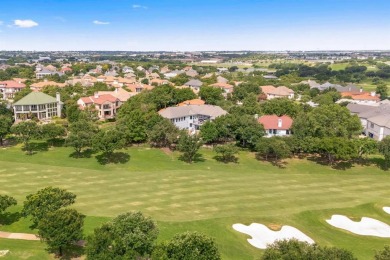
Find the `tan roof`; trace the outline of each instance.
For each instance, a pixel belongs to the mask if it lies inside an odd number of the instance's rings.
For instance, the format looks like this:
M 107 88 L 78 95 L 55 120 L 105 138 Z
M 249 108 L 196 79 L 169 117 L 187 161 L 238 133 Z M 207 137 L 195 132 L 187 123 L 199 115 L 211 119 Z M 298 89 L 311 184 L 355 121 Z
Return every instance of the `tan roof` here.
M 220 107 L 219 106 L 209 105 L 189 105 L 185 106 L 170 107 L 160 110 L 158 113 L 162 116 L 169 119 L 187 116 L 194 115 L 203 115 L 210 116 L 212 120 L 213 119 L 219 116 L 227 114 L 227 112 Z
M 0 86 L 4 87 L 5 88 L 25 88 L 26 86 L 25 84 L 21 83 L 20 83 L 17 81 L 12 80 L 9 80 L 5 81 L 0 81 Z
M 224 89 L 232 89 L 233 87 L 234 86 L 226 83 L 214 83 L 216 84 L 211 84 L 210 86 L 223 88 Z
M 132 83 L 134 84 L 130 84 L 126 85 L 126 88 L 130 90 L 132 92 L 137 92 L 137 89 L 147 90 L 151 90 L 154 89 L 154 86 L 149 85 L 145 84 L 137 83 Z
M 190 100 L 187 100 L 182 102 L 177 105 L 179 106 L 194 105 L 204 105 L 205 103 L 205 101 L 200 99 L 194 99 Z
M 105 94 L 101 95 L 96 96 L 98 97 L 92 96 L 79 98 L 86 104 L 98 104 L 100 105 L 109 102 L 109 103 L 113 103 L 117 101 L 119 99 L 109 94 Z
M 134 93 L 130 92 L 127 91 L 122 88 L 116 88 L 115 91 L 99 91 L 98 93 L 99 97 L 101 95 L 111 95 L 117 98 L 122 102 L 123 102 L 127 101 L 130 97 L 134 96 Z
M 283 86 L 279 87 L 275 87 L 271 85 L 267 85 L 269 86 L 263 86 L 259 87 L 261 88 L 263 93 L 268 94 L 279 96 L 289 96 L 289 95 L 294 93 L 294 91 L 288 88 Z
M 52 81 L 42 81 L 44 82 L 39 82 L 32 84 L 31 83 L 31 87 L 32 87 L 36 89 L 41 89 L 47 86 L 55 86 L 60 87 L 64 87 L 67 85 L 64 83 L 59 83 Z

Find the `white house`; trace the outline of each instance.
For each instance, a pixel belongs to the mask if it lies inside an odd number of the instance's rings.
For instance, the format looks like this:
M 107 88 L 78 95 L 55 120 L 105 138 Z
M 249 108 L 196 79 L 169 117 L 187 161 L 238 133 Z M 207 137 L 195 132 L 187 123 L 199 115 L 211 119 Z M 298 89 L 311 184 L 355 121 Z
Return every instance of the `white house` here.
M 170 120 L 174 125 L 180 129 L 186 129 L 190 132 L 193 133 L 199 129 L 206 121 L 213 120 L 217 117 L 228 113 L 219 106 L 209 105 L 183 105 L 185 106 L 170 107 L 163 109 L 158 112 L 161 116 Z
M 279 117 L 280 116 L 274 115 L 264 115 L 264 116 L 259 117 L 258 122 L 262 124 L 266 133 L 266 137 L 279 136 L 287 136 L 291 135 L 291 129 L 293 121 L 289 116 L 284 115 Z

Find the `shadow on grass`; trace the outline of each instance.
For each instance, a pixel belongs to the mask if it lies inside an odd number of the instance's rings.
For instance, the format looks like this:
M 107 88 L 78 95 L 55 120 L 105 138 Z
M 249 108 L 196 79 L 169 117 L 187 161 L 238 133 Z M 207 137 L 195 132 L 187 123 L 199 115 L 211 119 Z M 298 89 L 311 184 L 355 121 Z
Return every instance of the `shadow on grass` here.
M 332 164 L 326 159 L 322 157 L 314 156 L 308 156 L 307 159 L 320 165 L 333 167 L 331 168 L 338 170 L 345 170 L 349 169 L 353 167 L 353 165 L 352 161 L 337 161 Z
M 29 155 L 33 155 L 37 153 L 38 152 L 44 152 L 49 150 L 49 147 L 47 143 L 45 142 L 32 142 L 27 145 L 27 146 L 25 145 L 23 146 L 22 151 L 24 151 Z
M 15 222 L 19 221 L 19 220 L 22 216 L 21 217 L 21 213 L 17 212 L 9 213 L 11 212 L 5 212 L 1 214 L 0 215 L 0 226 L 3 225 L 10 225 L 14 223 Z
M 95 157 L 97 160 L 101 165 L 105 165 L 110 163 L 117 164 L 123 164 L 127 163 L 130 159 L 130 155 L 126 153 L 122 152 L 115 152 L 111 153 L 103 153 L 99 155 L 95 156 Z
M 75 152 L 71 153 L 69 156 L 69 157 L 76 158 L 91 158 L 92 156 L 95 152 L 91 149 L 87 149 L 79 153 Z
M 387 171 L 390 169 L 390 165 L 386 164 L 385 160 L 382 158 L 371 158 L 369 161 L 374 164 L 379 168 L 382 170 Z
M 221 156 L 217 155 L 212 158 L 219 162 L 221 162 L 227 164 L 231 162 L 232 163 L 236 163 L 237 165 L 238 161 L 238 157 L 234 156 L 230 156 L 226 157 L 227 156 Z
M 57 253 L 59 252 L 52 252 L 50 253 L 55 253 L 55 257 L 58 259 L 64 260 L 79 259 L 83 254 L 84 256 L 85 252 L 84 246 L 85 242 L 82 240 L 83 241 L 79 241 L 79 243 L 75 244 L 62 249 L 63 253 L 61 256 Z M 79 245 L 80 242 L 84 243 L 82 244 L 84 245 Z
M 257 160 L 262 161 L 266 161 L 271 163 L 272 165 L 277 167 L 281 169 L 285 169 L 288 164 L 286 161 L 282 161 L 281 159 L 270 158 L 268 157 L 266 158 L 258 154 L 256 154 L 255 157 Z
M 184 155 L 179 156 L 179 158 L 178 159 L 185 162 L 189 163 L 193 163 L 204 162 L 205 160 L 202 154 L 197 153 L 192 160 L 193 161 L 189 161 Z

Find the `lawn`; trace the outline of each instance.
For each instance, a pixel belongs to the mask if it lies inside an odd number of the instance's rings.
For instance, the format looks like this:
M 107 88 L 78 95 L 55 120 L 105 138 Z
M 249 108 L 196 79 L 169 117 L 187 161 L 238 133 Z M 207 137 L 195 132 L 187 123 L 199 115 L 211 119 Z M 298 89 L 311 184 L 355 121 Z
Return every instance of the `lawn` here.
M 18 146 L 0 150 L 0 173 L 1 193 L 11 195 L 18 199 L 19 205 L 10 210 L 14 212 L 19 210 L 25 196 L 49 185 L 65 188 L 77 195 L 77 201 L 74 207 L 87 216 L 85 228 L 85 233 L 90 234 L 93 229 L 118 214 L 133 210 L 139 210 L 156 220 L 160 229 L 159 241 L 169 239 L 176 233 L 188 230 L 197 230 L 213 236 L 217 242 L 224 259 L 257 259 L 262 251 L 249 245 L 246 240 L 248 236 L 234 231 L 231 226 L 235 223 L 249 224 L 253 222 L 282 225 L 291 225 L 301 230 L 322 245 L 333 245 L 351 250 L 361 259 L 371 259 L 375 251 L 390 243 L 389 239 L 357 236 L 331 227 L 324 221 L 333 214 L 343 214 L 359 218 L 363 216 L 373 217 L 390 224 L 390 216 L 381 211 L 381 206 L 390 206 L 390 172 L 383 171 L 374 165 L 365 167 L 356 165 L 344 170 L 338 170 L 307 160 L 292 159 L 287 161 L 285 168 L 279 168 L 268 163 L 255 160 L 254 155 L 247 152 L 240 152 L 239 164 L 223 164 L 215 161 L 213 152 L 207 149 L 201 150 L 204 160 L 190 165 L 178 160 L 178 153 L 167 154 L 160 150 L 134 146 L 122 152 L 130 154 L 128 161 L 124 163 L 101 165 L 95 157 L 75 159 L 69 156 L 73 151 L 68 148 L 54 148 L 29 156 L 25 155 Z M 50 258 L 43 251 L 44 245 L 38 242 L 15 241 L 0 239 L 0 249 L 11 249 L 11 254 L 3 259 L 39 259 Z M 34 232 L 28 228 L 30 223 L 23 218 L 18 221 L 1 227 L 0 230 L 19 232 Z

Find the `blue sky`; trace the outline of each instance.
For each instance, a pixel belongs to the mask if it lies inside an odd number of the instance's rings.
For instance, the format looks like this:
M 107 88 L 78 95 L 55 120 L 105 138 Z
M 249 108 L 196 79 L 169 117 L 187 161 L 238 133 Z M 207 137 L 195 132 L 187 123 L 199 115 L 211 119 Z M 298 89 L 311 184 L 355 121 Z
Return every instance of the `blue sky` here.
M 180 51 L 211 50 L 329 50 L 390 49 L 390 0 L 267 0 L 181 0 L 173 1 L 161 0 L 157 1 L 149 0 L 33 0 L 0 0 L 0 50 L 132 50 L 136 51 L 157 50 Z

